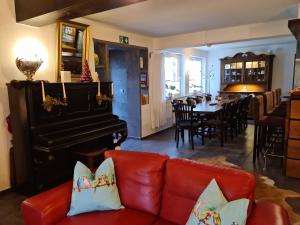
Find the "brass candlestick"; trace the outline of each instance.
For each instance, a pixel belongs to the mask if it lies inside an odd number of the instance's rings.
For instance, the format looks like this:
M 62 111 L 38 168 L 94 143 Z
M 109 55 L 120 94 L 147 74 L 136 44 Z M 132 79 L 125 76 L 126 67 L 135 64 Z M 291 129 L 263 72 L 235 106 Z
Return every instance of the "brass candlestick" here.
M 97 94 L 96 96 L 96 100 L 99 106 L 100 105 L 101 105 L 103 101 L 112 101 L 112 98 L 107 96 L 108 95 L 102 94 Z
M 67 100 L 65 97 L 62 102 L 60 99 L 54 98 L 49 95 L 46 95 L 45 100 L 42 104 L 42 105 L 46 111 L 51 112 L 53 107 L 55 106 L 59 106 L 59 105 L 63 106 L 67 106 L 68 104 L 67 105 Z

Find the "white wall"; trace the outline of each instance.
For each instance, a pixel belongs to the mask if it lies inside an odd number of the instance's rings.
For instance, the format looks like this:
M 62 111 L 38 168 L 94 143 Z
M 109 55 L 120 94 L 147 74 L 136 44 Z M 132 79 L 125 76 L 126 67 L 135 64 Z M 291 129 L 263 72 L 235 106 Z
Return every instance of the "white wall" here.
M 211 44 L 225 43 L 229 42 L 238 41 L 242 41 L 255 39 L 276 37 L 292 35 L 288 27 L 288 20 L 279 20 L 277 21 L 272 21 L 263 23 L 249 24 L 237 26 L 221 28 L 190 33 L 176 35 L 160 38 L 156 38 L 154 42 L 154 46 L 158 49 L 173 48 L 185 48 L 204 45 Z
M 0 24 L 0 89 L 0 171 L 0 191 L 10 187 L 9 160 L 9 152 L 11 136 L 7 131 L 6 121 L 5 119 L 9 112 L 8 100 L 6 84 L 7 83 L 14 79 L 20 80 L 24 80 L 25 76 L 19 72 L 15 64 L 15 60 L 14 49 L 18 42 L 25 38 L 33 38 L 39 42 L 45 49 L 47 59 L 34 78 L 38 80 L 40 79 L 47 80 L 51 82 L 56 82 L 56 24 L 53 24 L 37 28 L 19 24 L 16 24 L 14 10 L 14 0 L 0 0 L 0 13 L 1 17 Z M 91 25 L 91 37 L 114 42 L 118 42 L 119 35 L 124 35 L 129 36 L 130 44 L 152 48 L 152 39 L 144 36 L 131 33 L 106 25 L 83 19 L 77 19 L 78 22 L 82 22 Z M 90 68 L 94 67 L 93 46 L 92 44 L 90 47 Z
M 9 113 L 8 99 L 6 85 L 9 82 L 14 79 L 23 79 L 26 77 L 20 73 L 15 65 L 15 60 L 14 49 L 17 43 L 24 38 L 35 37 L 41 44 L 45 46 L 48 57 L 48 60 L 36 75 L 36 79 L 47 79 L 51 81 L 55 81 L 55 47 L 56 43 L 55 38 L 55 24 L 39 28 L 35 28 L 18 24 L 15 23 L 14 8 L 13 0 L 0 0 L 0 13 L 1 17 L 0 24 L 0 78 L 0 152 L 0 190 L 6 189 L 10 186 L 9 163 L 9 152 L 11 136 L 7 131 L 5 118 Z
M 207 67 L 213 65 L 215 77 L 215 79 L 211 81 L 211 92 L 213 95 L 217 95 L 220 88 L 220 59 L 229 56 L 233 56 L 239 52 L 246 52 L 250 51 L 256 54 L 260 54 L 264 53 L 267 54 L 271 51 L 275 55 L 273 68 L 272 85 L 272 89 L 278 88 L 282 88 L 283 93 L 291 89 L 293 80 L 294 57 L 296 50 L 296 41 L 294 42 L 262 46 L 258 46 L 239 48 L 235 48 L 225 49 L 227 48 L 213 50 L 208 52 Z

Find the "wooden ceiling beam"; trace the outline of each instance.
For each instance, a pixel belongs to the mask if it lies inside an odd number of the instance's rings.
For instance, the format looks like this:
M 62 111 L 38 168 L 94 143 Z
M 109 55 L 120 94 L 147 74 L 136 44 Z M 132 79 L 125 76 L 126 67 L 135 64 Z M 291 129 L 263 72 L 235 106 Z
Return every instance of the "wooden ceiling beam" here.
M 112 9 L 121 7 L 140 2 L 147 1 L 145 0 L 15 0 L 16 22 L 25 24 L 33 26 L 41 26 L 53 23 L 60 20 L 68 20 L 88 15 L 105 11 Z

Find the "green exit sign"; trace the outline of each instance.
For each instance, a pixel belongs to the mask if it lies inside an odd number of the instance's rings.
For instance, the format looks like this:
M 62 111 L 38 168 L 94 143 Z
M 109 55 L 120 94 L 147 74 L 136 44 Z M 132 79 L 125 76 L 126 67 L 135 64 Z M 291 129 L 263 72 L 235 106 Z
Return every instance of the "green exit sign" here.
M 123 44 L 129 44 L 129 38 L 126 36 L 124 36 L 120 35 L 119 38 L 119 42 Z

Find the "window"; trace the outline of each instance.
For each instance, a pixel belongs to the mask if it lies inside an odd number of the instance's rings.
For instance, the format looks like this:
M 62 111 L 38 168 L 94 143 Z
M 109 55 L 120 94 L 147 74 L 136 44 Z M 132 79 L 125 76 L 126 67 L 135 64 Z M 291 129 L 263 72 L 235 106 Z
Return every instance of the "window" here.
M 186 63 L 186 74 L 185 72 L 186 78 L 186 83 L 189 84 L 185 86 L 188 87 L 188 90 L 186 90 L 186 94 L 196 94 L 203 91 L 203 85 L 202 80 L 203 82 L 202 75 L 202 62 L 200 58 L 190 58 L 192 59 L 188 59 Z
M 188 57 L 183 54 L 179 54 L 165 53 L 164 58 L 164 66 L 163 71 L 164 69 L 165 85 L 165 97 L 170 99 L 175 98 L 182 96 L 192 95 L 196 95 L 200 93 L 205 92 L 206 81 L 205 72 L 205 68 L 206 62 L 205 58 L 195 57 Z
M 167 98 L 169 98 L 180 95 L 180 85 L 181 81 L 180 77 L 180 68 L 179 70 L 180 57 L 176 56 L 165 56 L 164 61 L 165 84 L 165 93 Z

